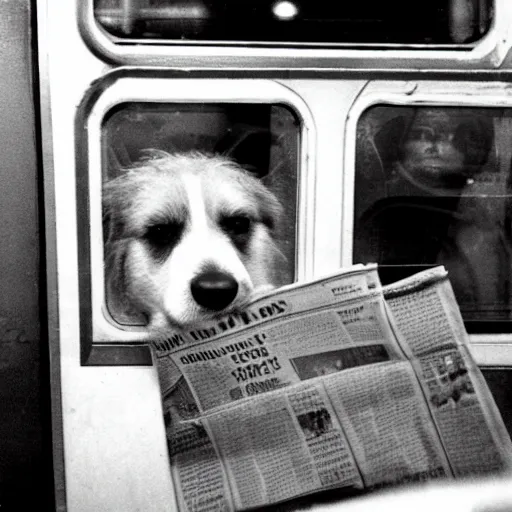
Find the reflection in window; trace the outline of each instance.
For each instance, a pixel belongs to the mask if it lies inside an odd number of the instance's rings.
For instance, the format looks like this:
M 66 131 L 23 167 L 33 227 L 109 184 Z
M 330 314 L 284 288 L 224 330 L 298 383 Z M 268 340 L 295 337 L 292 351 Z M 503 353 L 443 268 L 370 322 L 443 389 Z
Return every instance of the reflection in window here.
M 470 43 L 480 39 L 489 29 L 493 15 L 492 0 L 357 0 L 338 2 L 322 0 L 103 0 L 94 0 L 95 18 L 103 28 L 114 36 L 126 39 L 165 39 L 182 43 L 187 40 L 231 42 L 235 41 L 300 44 L 315 43 L 453 44 Z
M 389 282 L 435 264 L 445 265 L 465 320 L 477 330 L 493 328 L 487 322 L 511 320 L 512 269 L 511 204 L 512 111 L 506 109 L 374 106 L 364 113 L 358 123 L 355 185 L 355 227 L 353 262 L 377 262 L 382 265 L 381 276 L 384 282 Z
M 277 285 L 287 284 L 294 280 L 295 260 L 296 221 L 300 123 L 294 113 L 284 106 L 259 104 L 180 104 L 126 103 L 119 106 L 104 120 L 102 129 L 103 173 L 105 180 L 113 178 L 144 156 L 147 149 L 157 149 L 172 153 L 194 151 L 226 155 L 260 178 L 266 186 L 270 188 L 284 207 L 283 224 L 277 227 L 278 245 L 285 258 L 279 271 L 281 281 Z M 132 312 L 122 311 L 120 306 L 115 304 L 112 297 L 107 297 L 107 306 L 112 317 L 121 324 L 143 323 L 143 319 L 134 319 Z

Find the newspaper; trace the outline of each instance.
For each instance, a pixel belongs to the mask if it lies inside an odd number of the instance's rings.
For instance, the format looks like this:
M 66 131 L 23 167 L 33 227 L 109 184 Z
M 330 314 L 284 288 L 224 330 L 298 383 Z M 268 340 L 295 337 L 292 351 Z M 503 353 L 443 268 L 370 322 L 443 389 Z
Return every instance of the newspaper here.
M 330 489 L 346 488 L 360 491 L 424 480 L 504 473 L 512 466 L 512 443 L 483 377 L 470 354 L 467 335 L 445 269 L 439 266 L 383 288 L 375 265 L 357 265 L 313 282 L 283 287 L 251 303 L 246 310 L 152 341 L 152 353 L 159 375 L 171 467 L 180 512 L 250 509 L 283 502 Z

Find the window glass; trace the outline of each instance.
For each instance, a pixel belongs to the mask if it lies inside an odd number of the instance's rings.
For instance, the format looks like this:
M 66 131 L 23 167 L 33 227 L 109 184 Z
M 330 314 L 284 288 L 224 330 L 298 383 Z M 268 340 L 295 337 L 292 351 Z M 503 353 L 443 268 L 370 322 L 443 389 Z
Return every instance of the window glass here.
M 162 39 L 173 40 L 183 43 L 187 40 L 201 41 L 290 43 L 307 44 L 323 43 L 327 44 L 348 43 L 437 44 L 469 43 L 478 40 L 488 31 L 493 17 L 492 0 L 425 0 L 418 2 L 407 0 L 366 0 L 336 2 L 325 0 L 104 0 L 95 0 L 95 16 L 99 24 L 112 35 L 125 39 Z
M 276 227 L 277 244 L 284 257 L 280 264 L 278 286 L 294 281 L 296 244 L 297 195 L 300 122 L 294 113 L 286 106 L 262 104 L 185 104 L 125 103 L 111 111 L 102 126 L 103 175 L 105 180 L 110 180 L 144 156 L 147 149 L 163 150 L 169 153 L 179 153 L 194 151 L 226 155 L 257 176 L 276 195 L 284 210 L 281 225 Z M 121 324 L 144 323 L 143 319 L 135 319 L 132 312 L 123 310 L 107 289 L 107 307 L 112 317 Z
M 433 265 L 442 264 L 447 268 L 453 288 L 470 331 L 481 332 L 504 328 L 504 322 L 511 320 L 511 265 L 512 259 L 511 198 L 512 109 L 436 107 L 402 107 L 381 105 L 367 109 L 358 122 L 355 179 L 355 230 L 353 252 L 353 262 L 378 262 L 381 266 L 381 277 L 386 283 Z

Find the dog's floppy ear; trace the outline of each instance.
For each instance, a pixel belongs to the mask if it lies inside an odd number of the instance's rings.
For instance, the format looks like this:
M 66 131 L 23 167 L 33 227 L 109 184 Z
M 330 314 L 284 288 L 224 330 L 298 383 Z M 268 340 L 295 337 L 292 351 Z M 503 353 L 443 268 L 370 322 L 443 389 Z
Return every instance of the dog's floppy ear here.
M 105 288 L 106 300 L 110 312 L 122 313 L 128 311 L 131 307 L 126 288 L 125 269 L 126 251 L 127 243 L 124 237 L 124 231 L 123 218 L 120 212 L 114 212 L 115 202 L 113 199 L 112 193 L 107 186 L 104 190 L 103 199 L 103 221 L 104 261 Z

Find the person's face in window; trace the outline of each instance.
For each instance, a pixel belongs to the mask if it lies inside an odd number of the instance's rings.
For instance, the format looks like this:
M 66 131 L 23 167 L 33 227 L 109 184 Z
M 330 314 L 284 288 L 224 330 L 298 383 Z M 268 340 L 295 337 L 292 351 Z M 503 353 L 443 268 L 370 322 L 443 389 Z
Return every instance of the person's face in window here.
M 459 124 L 458 119 L 450 116 L 441 109 L 433 110 L 419 110 L 405 136 L 402 149 L 402 158 L 401 163 L 407 173 L 411 178 L 431 187 L 454 188 L 460 187 L 467 178 L 465 170 L 465 156 L 457 140 Z

